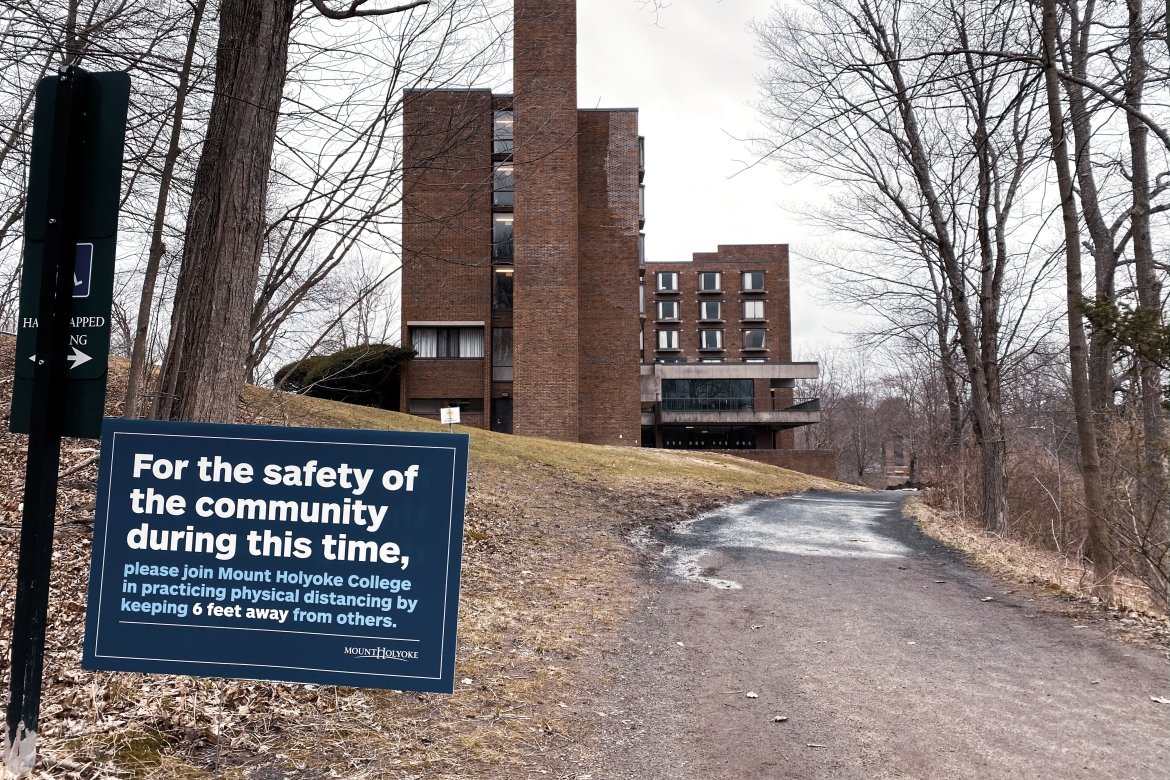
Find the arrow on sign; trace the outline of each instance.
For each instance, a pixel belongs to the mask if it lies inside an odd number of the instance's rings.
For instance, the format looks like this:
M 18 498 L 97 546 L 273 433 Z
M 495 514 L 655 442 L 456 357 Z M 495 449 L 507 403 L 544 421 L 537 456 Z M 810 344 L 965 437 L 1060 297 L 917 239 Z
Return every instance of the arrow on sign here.
M 67 359 L 72 363 L 71 368 L 75 368 L 91 360 L 92 358 L 75 347 L 73 347 L 73 354 L 68 356 Z
M 70 368 L 75 368 L 93 359 L 92 357 L 81 351 L 77 348 L 73 347 L 73 355 L 68 355 L 66 359 L 72 364 Z M 29 359 L 33 362 L 37 361 L 36 355 L 32 354 Z

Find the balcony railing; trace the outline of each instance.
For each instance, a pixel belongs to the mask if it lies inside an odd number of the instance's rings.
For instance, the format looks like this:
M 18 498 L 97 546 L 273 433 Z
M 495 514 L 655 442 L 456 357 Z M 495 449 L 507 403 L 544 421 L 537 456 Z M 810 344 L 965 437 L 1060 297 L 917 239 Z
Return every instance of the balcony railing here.
M 821 411 L 820 397 L 799 397 L 794 399 L 788 404 L 781 403 L 779 407 L 780 411 Z M 776 401 L 773 397 L 773 409 L 777 408 Z
M 660 408 L 664 411 L 749 411 L 754 409 L 754 398 L 678 398 L 662 399 Z
M 659 410 L 664 411 L 724 411 L 731 412 L 763 410 L 805 412 L 821 411 L 819 397 L 805 398 L 797 398 L 790 402 L 773 398 L 769 399 L 762 399 L 758 407 L 754 399 L 749 397 L 739 398 L 676 398 L 662 399 L 659 403 Z

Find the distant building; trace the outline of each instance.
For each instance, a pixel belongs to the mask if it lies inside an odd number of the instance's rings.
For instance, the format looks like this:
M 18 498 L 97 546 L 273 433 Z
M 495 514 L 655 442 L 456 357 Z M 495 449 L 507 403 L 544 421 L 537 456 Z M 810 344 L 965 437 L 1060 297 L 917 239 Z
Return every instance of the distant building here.
M 514 96 L 482 90 L 410 91 L 405 96 L 402 340 L 419 354 L 403 371 L 402 411 L 434 417 L 443 406 L 458 405 L 465 425 L 568 441 L 665 447 L 791 449 L 791 427 L 816 422 L 820 413 L 793 398 L 793 379 L 816 376 L 816 363 L 791 363 L 787 246 L 720 246 L 717 253 L 697 254 L 693 263 L 644 263 L 644 152 L 636 108 L 581 110 L 576 107 L 576 13 L 574 4 L 556 0 L 519 0 L 515 3 Z
M 817 377 L 817 363 L 792 363 L 787 245 L 721 245 L 715 253 L 695 253 L 693 263 L 646 263 L 642 378 L 643 440 L 651 446 L 691 449 L 792 449 L 794 427 L 819 422 L 819 401 L 794 398 L 795 380 Z

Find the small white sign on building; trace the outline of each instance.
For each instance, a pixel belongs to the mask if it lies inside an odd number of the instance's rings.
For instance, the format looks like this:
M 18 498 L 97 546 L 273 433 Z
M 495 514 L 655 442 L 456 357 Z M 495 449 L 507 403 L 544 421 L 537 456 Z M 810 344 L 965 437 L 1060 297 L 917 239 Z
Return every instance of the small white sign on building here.
M 441 423 L 451 425 L 460 423 L 460 407 L 450 407 L 440 409 Z

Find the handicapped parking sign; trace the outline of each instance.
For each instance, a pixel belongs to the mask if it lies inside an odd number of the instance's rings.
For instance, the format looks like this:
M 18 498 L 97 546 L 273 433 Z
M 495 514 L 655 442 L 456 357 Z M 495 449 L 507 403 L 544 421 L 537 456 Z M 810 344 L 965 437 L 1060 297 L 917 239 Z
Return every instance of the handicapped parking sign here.
M 77 243 L 76 250 L 73 277 L 73 298 L 88 298 L 90 294 L 93 272 L 94 245 L 90 243 Z

